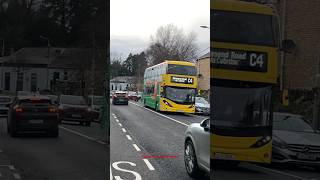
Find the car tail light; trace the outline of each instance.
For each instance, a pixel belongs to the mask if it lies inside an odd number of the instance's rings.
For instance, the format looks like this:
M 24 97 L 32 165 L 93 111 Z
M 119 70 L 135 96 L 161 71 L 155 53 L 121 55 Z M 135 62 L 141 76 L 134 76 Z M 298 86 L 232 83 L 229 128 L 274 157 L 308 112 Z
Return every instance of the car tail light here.
M 56 113 L 57 112 L 57 108 L 53 106 L 52 106 L 48 108 L 48 112 Z
M 23 110 L 20 106 L 16 105 L 17 106 L 13 106 L 15 107 L 13 108 L 15 112 L 22 112 Z

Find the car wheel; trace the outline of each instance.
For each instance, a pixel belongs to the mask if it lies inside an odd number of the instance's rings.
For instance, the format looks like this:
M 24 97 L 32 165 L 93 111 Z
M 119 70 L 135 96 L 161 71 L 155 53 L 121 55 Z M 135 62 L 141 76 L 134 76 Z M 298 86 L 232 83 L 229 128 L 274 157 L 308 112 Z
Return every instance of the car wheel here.
M 198 166 L 197 161 L 196 154 L 195 152 L 193 143 L 189 140 L 185 143 L 184 158 L 186 170 L 189 176 L 194 177 L 195 177 L 199 176 L 201 172 Z
M 58 128 L 54 128 L 50 130 L 49 129 L 48 135 L 51 137 L 58 137 L 59 135 L 59 128 L 57 127 Z

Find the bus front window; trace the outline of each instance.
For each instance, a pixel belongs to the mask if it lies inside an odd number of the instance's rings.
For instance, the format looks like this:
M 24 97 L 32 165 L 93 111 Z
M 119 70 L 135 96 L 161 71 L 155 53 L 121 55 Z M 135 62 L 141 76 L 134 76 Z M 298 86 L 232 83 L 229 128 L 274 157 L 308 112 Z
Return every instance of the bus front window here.
M 213 125 L 223 127 L 256 127 L 269 126 L 271 118 L 270 114 L 271 110 L 271 87 L 255 88 L 241 88 L 219 87 L 214 87 L 213 98 L 213 107 L 214 111 L 213 116 Z
M 165 98 L 166 98 L 174 102 L 181 104 L 190 104 L 194 103 L 195 99 L 195 93 L 196 93 L 195 89 L 183 88 L 170 87 L 166 87 L 164 93 Z

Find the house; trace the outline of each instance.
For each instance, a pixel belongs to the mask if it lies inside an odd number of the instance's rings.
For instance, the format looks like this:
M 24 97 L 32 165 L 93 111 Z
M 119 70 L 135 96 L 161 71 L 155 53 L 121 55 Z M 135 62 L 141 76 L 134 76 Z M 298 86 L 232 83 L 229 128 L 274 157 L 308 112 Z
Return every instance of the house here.
M 135 85 L 136 79 L 137 78 L 130 76 L 119 76 L 110 80 L 110 91 L 114 91 L 121 90 L 119 91 L 135 90 L 136 88 L 136 83 Z
M 95 85 L 100 86 L 103 84 L 104 76 L 104 69 L 92 68 L 92 49 L 68 48 L 48 47 L 26 47 L 15 52 L 9 56 L 0 58 L 0 90 L 4 92 L 11 93 L 18 91 L 34 91 L 38 90 L 43 91 L 49 91 L 59 93 L 66 93 L 66 89 L 69 89 L 68 94 L 90 93 Z M 98 91 L 102 94 L 103 88 L 102 86 Z M 98 62 L 96 67 L 102 67 Z
M 197 73 L 198 79 L 198 90 L 202 91 L 207 92 L 210 90 L 210 52 L 207 53 L 200 57 L 196 60 Z

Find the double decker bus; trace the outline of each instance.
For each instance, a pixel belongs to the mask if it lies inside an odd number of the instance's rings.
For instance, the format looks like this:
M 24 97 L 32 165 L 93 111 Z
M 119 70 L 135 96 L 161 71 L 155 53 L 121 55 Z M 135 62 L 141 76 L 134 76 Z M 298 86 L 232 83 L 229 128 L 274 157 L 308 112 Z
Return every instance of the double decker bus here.
M 144 87 L 142 99 L 145 106 L 151 107 L 157 111 L 179 112 L 188 113 L 195 113 L 195 99 L 197 84 L 196 69 L 195 64 L 189 62 L 183 61 L 172 61 L 167 60 L 162 63 L 149 67 L 145 70 L 144 77 Z
M 237 163 L 243 161 L 250 162 L 267 163 L 271 163 L 272 141 L 272 108 L 273 104 L 274 88 L 277 83 L 278 75 L 278 61 L 279 27 L 276 13 L 271 6 L 240 1 L 228 0 L 211 0 L 210 24 L 211 32 L 211 58 L 210 79 L 212 95 L 212 111 L 211 130 L 211 158 L 213 163 L 217 160 L 225 160 Z

